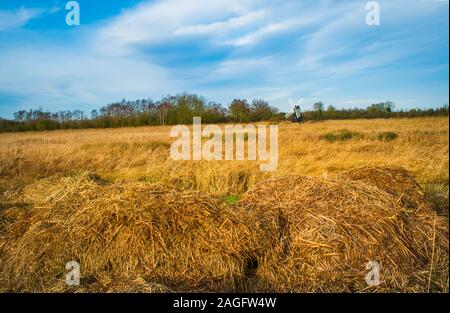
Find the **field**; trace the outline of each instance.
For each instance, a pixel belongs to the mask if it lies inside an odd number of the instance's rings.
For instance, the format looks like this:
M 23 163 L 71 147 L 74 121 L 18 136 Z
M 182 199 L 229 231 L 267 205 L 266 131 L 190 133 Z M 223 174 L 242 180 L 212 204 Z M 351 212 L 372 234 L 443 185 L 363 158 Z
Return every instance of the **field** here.
M 353 204 L 356 208 L 372 187 L 340 183 L 332 177 L 357 167 L 402 167 L 411 173 L 423 189 L 427 204 L 439 220 L 430 226 L 432 233 L 430 247 L 431 263 L 418 270 L 416 282 L 401 284 L 413 274 L 396 273 L 389 284 L 379 291 L 448 291 L 448 268 L 438 268 L 441 260 L 448 260 L 448 195 L 449 127 L 447 118 L 415 118 L 336 121 L 327 121 L 303 124 L 279 123 L 279 159 L 277 171 L 261 173 L 257 161 L 173 161 L 169 155 L 171 126 L 88 130 L 73 130 L 0 134 L 0 271 L 0 291 L 57 291 L 68 290 L 64 283 L 64 265 L 71 257 L 63 258 L 63 251 L 68 243 L 55 248 L 57 240 L 71 242 L 78 250 L 68 252 L 91 272 L 84 277 L 84 291 L 248 290 L 253 291 L 357 291 L 366 290 L 358 284 L 349 285 L 336 279 L 336 285 L 320 286 L 321 276 L 309 271 L 317 284 L 310 288 L 305 282 L 298 282 L 284 272 L 264 274 L 265 280 L 237 282 L 232 273 L 239 272 L 239 264 L 244 264 L 245 277 L 254 277 L 247 272 L 265 267 L 261 262 L 269 259 L 253 257 L 237 262 L 223 250 L 213 250 L 219 245 L 238 255 L 245 246 L 252 251 L 264 249 L 264 237 L 249 225 L 240 224 L 239 213 L 243 208 L 238 206 L 244 193 L 268 179 L 294 175 L 307 176 L 308 193 L 315 188 L 335 190 L 342 187 L 342 194 L 357 194 Z M 148 241 L 136 237 L 136 232 L 145 232 L 144 227 L 129 224 L 137 217 L 131 213 L 119 213 L 125 206 L 127 210 L 143 210 L 148 207 L 158 207 L 168 220 L 156 215 L 142 215 L 136 223 L 151 225 L 161 231 L 159 256 L 146 256 L 147 246 L 153 244 L 152 253 L 156 253 L 153 232 Z M 367 198 L 367 208 L 377 209 L 383 203 L 398 204 L 385 193 L 376 198 Z M 149 275 L 141 266 L 148 257 L 155 264 L 170 264 Z M 416 231 L 392 228 L 392 240 L 404 233 L 421 235 L 421 223 Z M 170 257 L 178 251 L 188 251 L 175 265 Z M 197 232 L 192 237 L 175 232 L 183 227 Z M 211 256 L 204 257 L 202 248 L 196 246 L 204 241 L 203 247 L 210 245 Z M 437 247 L 437 232 L 443 235 L 441 251 Z M 68 222 L 76 216 L 83 227 Z M 72 242 L 69 230 L 83 243 Z M 209 272 L 203 277 L 195 263 Z M 381 226 L 390 229 L 388 220 L 379 221 Z M 56 259 L 51 263 L 44 258 L 46 253 Z M 105 244 L 112 249 L 94 252 Z M 317 209 L 330 210 L 330 205 L 338 206 L 337 202 Z M 341 217 L 331 211 L 330 216 L 339 221 Z M 284 283 L 280 283 L 276 275 L 285 277 Z M 350 196 L 334 195 L 343 201 Z M 178 211 L 182 206 L 189 218 Z M 191 210 L 194 205 L 206 211 Z M 270 190 L 258 197 L 270 196 Z M 167 238 L 179 238 L 170 244 Z M 98 240 L 101 236 L 107 237 L 103 243 Z M 53 277 L 51 282 L 45 281 L 45 277 Z M 296 189 L 288 184 L 285 189 Z M 136 246 L 137 251 L 126 251 Z M 303 256 L 296 256 L 299 263 Z

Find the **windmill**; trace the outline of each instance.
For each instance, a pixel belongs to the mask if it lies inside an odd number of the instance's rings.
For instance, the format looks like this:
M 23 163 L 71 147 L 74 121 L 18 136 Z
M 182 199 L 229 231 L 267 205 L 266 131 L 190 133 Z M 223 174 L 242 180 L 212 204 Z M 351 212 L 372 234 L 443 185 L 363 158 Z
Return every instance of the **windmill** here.
M 303 97 L 301 97 L 299 101 L 295 104 L 292 100 L 293 99 L 289 99 L 289 101 L 291 105 L 291 111 L 286 114 L 285 118 L 287 119 L 291 119 L 293 122 L 298 123 L 303 123 L 304 119 L 302 112 L 301 114 L 300 104 L 302 103 L 303 99 Z

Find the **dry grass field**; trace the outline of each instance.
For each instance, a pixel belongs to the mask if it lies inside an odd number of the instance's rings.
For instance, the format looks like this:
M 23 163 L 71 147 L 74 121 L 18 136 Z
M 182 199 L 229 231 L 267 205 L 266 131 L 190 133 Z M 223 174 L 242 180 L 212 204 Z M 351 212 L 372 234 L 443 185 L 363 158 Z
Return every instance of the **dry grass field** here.
M 257 161 L 173 161 L 170 157 L 170 127 L 154 127 L 14 133 L 0 134 L 0 291 L 124 291 L 153 292 L 188 291 L 277 291 L 348 292 L 359 291 L 448 292 L 448 195 L 449 127 L 447 118 L 417 118 L 335 121 L 300 124 L 279 123 L 279 159 L 277 171 L 261 173 Z M 364 281 L 366 262 L 374 259 L 379 260 L 382 268 L 381 285 L 368 288 Z M 82 282 L 79 287 L 65 286 L 65 263 L 73 259 L 81 264 Z M 383 172 L 370 171 L 377 185 L 343 172 L 363 167 L 384 168 Z M 408 171 L 394 170 L 400 166 Z

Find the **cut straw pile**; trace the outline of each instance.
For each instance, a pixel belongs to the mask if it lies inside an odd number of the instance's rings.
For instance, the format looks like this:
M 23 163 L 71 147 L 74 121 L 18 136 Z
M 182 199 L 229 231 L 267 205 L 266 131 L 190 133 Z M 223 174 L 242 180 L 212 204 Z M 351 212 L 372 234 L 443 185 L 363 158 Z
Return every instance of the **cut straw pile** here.
M 160 185 L 133 181 L 103 182 L 94 176 L 86 175 L 58 180 L 43 180 L 25 188 L 16 202 L 3 201 L 0 216 L 0 291 L 157 292 L 188 291 L 356 292 L 389 291 L 415 292 L 448 291 L 448 228 L 445 220 L 434 213 L 427 204 L 419 185 L 409 173 L 401 169 L 377 168 L 354 169 L 339 176 L 326 178 L 291 176 L 272 179 L 261 183 L 245 193 L 238 205 L 229 205 L 221 200 L 203 194 L 173 190 Z M 66 263 L 73 260 L 80 263 L 82 277 L 80 286 L 66 286 Z M 380 285 L 370 286 L 364 280 L 369 271 L 366 266 L 369 261 L 376 261 L 380 266 Z
M 81 287 L 74 290 L 83 291 L 194 291 L 206 290 L 229 291 L 237 289 L 240 277 L 244 275 L 247 250 L 251 247 L 249 230 L 225 203 L 198 193 L 188 193 L 167 189 L 159 185 L 137 182 L 119 182 L 111 185 L 100 183 L 85 175 L 58 181 L 45 181 L 29 187 L 23 194 L 34 196 L 24 200 L 32 205 L 24 217 L 9 225 L 3 234 L 0 246 L 1 265 L 0 284 L 5 291 L 56 291 L 73 290 L 65 282 L 66 274 L 66 263 L 73 260 L 80 264 L 82 274 Z
M 426 200 L 423 189 L 421 187 L 414 178 L 410 172 L 402 168 L 396 167 L 363 167 L 361 168 L 357 168 L 343 173 L 343 177 L 347 177 L 353 180 L 362 181 L 373 185 L 381 189 L 395 197 L 397 201 L 401 202 L 402 205 L 412 208 L 423 208 L 430 207 Z
M 320 178 L 293 176 L 274 179 L 264 182 L 246 193 L 241 201 L 252 218 L 251 223 L 256 225 L 259 239 L 267 244 L 267 248 L 260 261 L 259 276 L 279 291 L 316 292 L 392 291 L 413 292 L 441 291 L 448 290 L 448 228 L 445 220 L 439 217 L 413 194 L 412 188 L 420 188 L 409 173 L 396 169 L 372 169 L 362 168 L 360 176 L 357 169 L 340 177 Z M 380 266 L 380 285 L 369 286 L 365 279 L 370 270 L 365 267 L 369 261 L 376 261 Z M 413 187 L 405 189 L 409 198 L 400 195 L 401 185 L 407 185 L 408 180 Z M 358 177 L 354 181 L 348 177 Z

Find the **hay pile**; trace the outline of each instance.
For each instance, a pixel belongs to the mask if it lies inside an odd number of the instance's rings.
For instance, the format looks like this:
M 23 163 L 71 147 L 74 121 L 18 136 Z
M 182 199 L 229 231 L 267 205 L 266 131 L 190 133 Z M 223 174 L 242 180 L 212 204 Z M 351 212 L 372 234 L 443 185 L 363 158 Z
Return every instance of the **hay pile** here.
M 26 188 L 23 193 L 23 203 L 27 203 L 30 208 L 10 208 L 6 211 L 19 210 L 26 213 L 6 226 L 0 236 L 0 285 L 3 291 L 110 291 L 147 292 L 172 291 L 223 291 L 240 290 L 240 280 L 244 277 L 248 253 L 253 248 L 251 231 L 231 209 L 227 204 L 205 195 L 171 190 L 159 185 L 140 182 L 117 182 L 113 184 L 104 183 L 86 175 L 58 180 L 44 180 Z M 80 264 L 82 277 L 80 287 L 70 287 L 65 284 L 66 263 L 73 260 Z
M 409 292 L 438 291 L 448 290 L 448 229 L 445 221 L 437 216 L 431 211 L 421 206 L 412 208 L 397 201 L 397 197 L 374 185 L 360 180 L 351 180 L 340 177 L 322 178 L 291 176 L 266 181 L 244 194 L 240 204 L 249 212 L 249 223 L 254 224 L 257 231 L 259 240 L 266 244 L 266 253 L 259 256 L 259 267 L 256 274 L 276 291 L 317 292 L 395 291 Z M 381 265 L 381 284 L 376 287 L 369 287 L 364 280 L 368 272 L 365 265 L 370 261 L 376 261 Z M 394 181 L 398 172 L 394 170 L 391 185 L 395 185 Z M 383 169 L 384 174 L 389 170 Z
M 427 205 L 415 180 L 404 169 L 366 168 L 330 178 L 291 176 L 267 180 L 245 193 L 237 205 L 229 205 L 219 199 L 199 193 L 178 191 L 156 184 L 134 181 L 105 182 L 95 175 L 43 180 L 28 186 L 22 191 L 0 200 L 0 291 L 147 292 L 198 291 L 341 292 L 401 291 L 406 292 L 448 291 L 448 228 L 445 220 L 434 213 Z M 81 287 L 72 287 L 65 285 L 66 263 L 73 260 L 81 265 Z M 377 261 L 381 267 L 381 285 L 370 287 L 365 282 L 368 261 Z
M 395 197 L 401 204 L 411 208 L 424 208 L 429 207 L 422 188 L 415 179 L 412 174 L 403 168 L 397 167 L 362 167 L 350 170 L 343 173 L 342 176 L 353 180 L 362 181 L 374 185 Z

